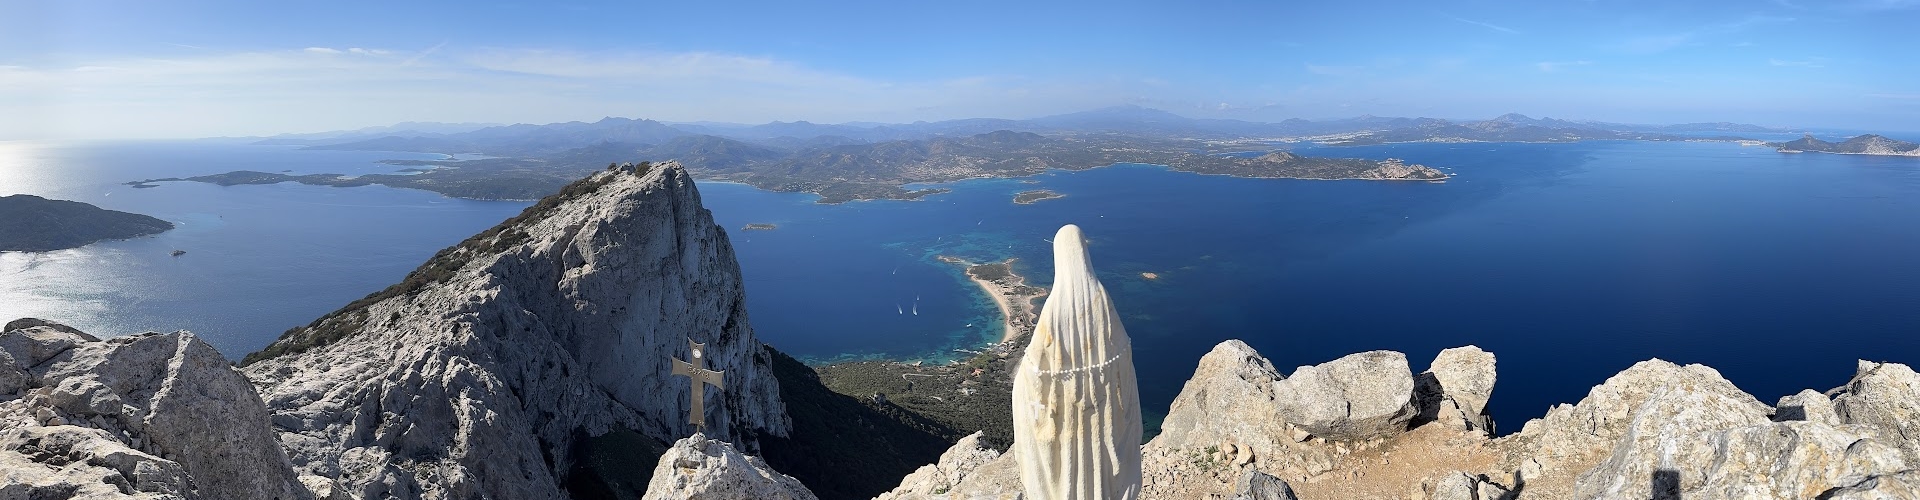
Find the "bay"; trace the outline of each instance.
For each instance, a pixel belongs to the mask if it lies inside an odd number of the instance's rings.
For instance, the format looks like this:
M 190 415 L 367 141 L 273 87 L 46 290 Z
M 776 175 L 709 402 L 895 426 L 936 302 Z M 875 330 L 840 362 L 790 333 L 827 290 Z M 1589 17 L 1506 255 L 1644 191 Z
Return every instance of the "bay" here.
M 1051 279 L 1050 237 L 1061 224 L 1080 224 L 1091 239 L 1094 260 L 1134 339 L 1144 407 L 1155 422 L 1206 351 L 1223 339 L 1242 338 L 1283 371 L 1374 348 L 1404 351 L 1416 373 L 1442 348 L 1474 344 L 1498 354 L 1500 378 L 1490 407 L 1505 432 L 1637 362 L 1652 357 L 1711 366 L 1764 401 L 1808 387 L 1822 390 L 1845 383 L 1857 358 L 1913 363 L 1920 360 L 1920 185 L 1920 161 L 1910 158 L 1780 153 L 1726 143 L 1589 142 L 1570 144 L 1412 144 L 1335 148 L 1292 146 L 1307 155 L 1408 159 L 1458 174 L 1446 183 L 1248 179 L 1191 175 L 1142 164 L 947 184 L 952 192 L 923 200 L 817 205 L 812 195 L 768 192 L 737 184 L 702 182 L 703 201 L 732 235 L 747 282 L 749 313 L 760 339 L 810 362 L 879 358 L 941 362 L 998 338 L 1000 319 L 991 301 L 940 254 L 983 262 L 1017 257 L 1016 270 L 1042 285 Z M 252 170 L 357 173 L 396 171 L 376 161 L 429 155 L 328 151 L 196 142 L 65 145 L 9 143 L 0 148 L 0 194 L 23 192 L 153 215 L 182 225 L 162 235 L 43 254 L 0 253 L 0 318 L 43 316 L 103 334 L 192 329 L 236 359 L 293 327 L 397 280 L 433 253 L 518 212 L 526 203 L 459 200 L 424 192 L 380 187 L 241 186 L 171 183 L 147 190 L 120 186 L 125 180 Z M 1046 188 L 1067 196 L 1023 206 L 1010 203 L 1014 192 Z M 748 223 L 773 223 L 773 231 L 741 231 Z

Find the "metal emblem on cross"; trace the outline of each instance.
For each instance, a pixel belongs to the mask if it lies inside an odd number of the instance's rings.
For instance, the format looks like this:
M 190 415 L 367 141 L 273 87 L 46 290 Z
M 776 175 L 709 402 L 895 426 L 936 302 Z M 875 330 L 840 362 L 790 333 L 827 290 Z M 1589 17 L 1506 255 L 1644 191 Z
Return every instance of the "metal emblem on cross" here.
M 703 350 L 704 344 L 694 342 L 689 338 L 691 349 L 691 362 L 673 359 L 672 375 L 689 376 L 691 385 L 691 404 L 689 422 L 696 426 L 697 432 L 704 432 L 704 384 L 713 386 L 724 392 L 723 379 L 724 372 L 707 369 Z

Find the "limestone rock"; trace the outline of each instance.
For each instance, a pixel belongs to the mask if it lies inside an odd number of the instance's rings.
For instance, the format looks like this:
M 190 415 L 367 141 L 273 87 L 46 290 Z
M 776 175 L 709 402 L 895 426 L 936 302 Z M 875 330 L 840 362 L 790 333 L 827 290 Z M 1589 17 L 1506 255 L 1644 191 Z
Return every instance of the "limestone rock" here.
M 1858 484 L 1873 477 L 1908 470 L 1909 466 L 1897 449 L 1861 434 L 1856 426 L 1837 427 L 1817 422 L 1780 422 L 1731 430 L 1714 437 L 1715 453 L 1705 473 L 1704 486 L 1697 490 L 1700 498 L 1814 498 L 1831 489 Z
M 16 428 L 0 432 L 0 499 L 47 499 L 62 498 L 172 500 L 192 498 L 240 498 L 232 497 L 191 496 L 194 485 L 181 465 L 125 446 L 107 431 L 69 426 Z
M 99 341 L 97 337 L 76 331 L 69 327 L 31 318 L 27 318 L 9 323 L 9 327 L 31 320 L 30 326 L 15 328 L 9 328 L 0 334 L 0 351 L 12 357 L 16 366 L 22 369 L 30 369 L 81 343 Z
M 298 480 L 267 422 L 267 411 L 250 383 L 221 354 L 189 332 L 151 333 L 100 340 L 90 335 L 40 322 L 0 334 L 0 358 L 27 359 L 32 363 L 24 398 L 0 402 L 0 427 L 17 461 L 38 462 L 41 468 L 81 462 L 114 470 L 41 477 L 45 481 L 68 480 L 93 482 L 106 481 L 128 492 L 156 493 L 184 498 L 244 498 L 295 499 L 312 498 Z M 41 482 L 41 487 L 60 488 L 57 483 Z
M 671 163 L 599 172 L 534 205 L 527 212 L 436 256 L 393 292 L 376 295 L 285 336 L 243 368 L 261 390 L 297 470 L 332 480 L 354 497 L 562 499 L 561 481 L 573 467 L 575 440 L 625 428 L 667 443 L 693 432 L 687 417 L 692 386 L 685 377 L 672 377 L 670 359 L 688 357 L 688 339 L 705 344 L 709 369 L 725 371 L 725 389 L 705 388 L 706 434 L 754 451 L 759 435 L 785 436 L 791 428 L 766 349 L 755 337 L 747 316 L 740 271 L 726 233 L 702 206 L 693 180 L 680 165 Z
M 1229 340 L 1220 343 L 1200 359 L 1199 366 L 1173 401 L 1163 422 L 1161 433 L 1155 437 L 1151 446 L 1181 449 L 1200 448 L 1223 441 L 1245 443 L 1261 455 L 1271 455 L 1297 441 L 1292 436 L 1297 431 L 1281 417 L 1275 383 L 1283 379 L 1267 359 L 1239 340 Z
M 1443 350 L 1432 363 L 1429 370 L 1416 376 L 1415 389 L 1420 409 L 1420 421 L 1438 421 L 1449 426 L 1491 435 L 1493 428 L 1491 420 L 1486 411 L 1496 378 L 1495 356 L 1473 345 Z
M 1841 422 L 1866 426 L 1884 442 L 1898 446 L 1904 451 L 1908 462 L 1920 465 L 1920 377 L 1908 365 L 1893 363 L 1877 363 L 1861 360 L 1854 378 L 1844 386 L 1836 390 L 1832 405 Z
M 94 341 L 99 339 L 70 326 L 47 320 L 36 318 L 21 318 L 6 323 L 4 327 L 0 327 L 0 333 L 10 332 L 38 327 L 45 327 L 59 332 L 72 334 L 88 341 Z
M 1435 484 L 1432 493 L 1427 497 L 1431 500 L 1506 500 L 1510 495 L 1510 491 L 1505 487 L 1483 476 L 1471 475 L 1463 472 L 1455 471 L 1448 474 Z
M 1793 395 L 1784 397 L 1777 402 L 1773 421 L 1805 421 L 1836 425 L 1842 424 L 1829 398 L 1823 394 L 1809 389 Z
M 30 387 L 30 376 L 11 354 L 0 349 L 0 397 L 4 397 L 17 394 L 22 390 Z
M 1539 495 L 1545 498 L 1567 498 L 1575 496 L 1575 477 L 1615 457 L 1618 446 L 1638 422 L 1642 436 L 1635 439 L 1659 439 L 1658 430 L 1671 430 L 1675 436 L 1685 429 L 1708 431 L 1764 423 L 1771 409 L 1724 379 L 1717 371 L 1702 365 L 1681 366 L 1655 359 L 1637 363 L 1595 387 L 1577 405 L 1559 405 L 1549 410 L 1545 417 L 1527 422 L 1520 432 L 1498 440 L 1518 465 L 1520 461 L 1532 461 L 1531 469 L 1540 471 L 1538 480 L 1529 478 L 1523 489 L 1527 496 Z M 1705 420 L 1724 419 L 1731 421 L 1688 422 L 1680 428 L 1666 429 L 1668 415 L 1639 418 L 1639 413 L 1649 400 L 1661 393 L 1680 400 L 1688 398 L 1722 404 L 1732 410 L 1723 416 L 1688 414 Z M 1637 479 L 1619 478 L 1621 489 L 1635 481 L 1644 489 L 1651 477 L 1644 474 Z M 1645 458 L 1620 456 L 1621 461 Z M 1672 410 L 1672 400 L 1660 408 Z M 1588 484 L 1599 489 L 1598 478 Z
M 1358 441 L 1403 434 L 1417 411 L 1412 397 L 1413 379 L 1404 354 L 1391 351 L 1372 351 L 1347 356 L 1321 365 L 1299 367 L 1292 376 L 1275 383 L 1278 411 L 1285 420 L 1315 436 L 1334 441 Z
M 1093 272 L 1086 244 L 1078 227 L 1067 224 L 1054 237 L 1055 279 L 1013 382 L 1012 423 L 1015 438 L 1012 447 L 1027 497 L 1037 500 L 1100 499 L 1137 499 L 1142 484 L 1140 443 L 1142 423 L 1130 341 L 1113 304 Z
M 1581 475 L 1576 486 L 1576 498 L 1661 497 L 1666 485 L 1659 479 L 1670 476 L 1674 493 L 1696 488 L 1704 478 L 1700 468 L 1704 458 L 1713 455 L 1713 449 L 1707 438 L 1712 433 L 1766 422 L 1765 413 L 1736 398 L 1712 392 L 1689 390 L 1683 387 L 1669 387 L 1652 394 L 1634 411 L 1610 457 L 1598 467 Z M 1652 494 L 1648 494 L 1649 478 L 1654 478 Z
M 746 499 L 769 500 L 816 500 L 815 496 L 797 480 L 773 470 L 758 457 L 745 456 L 728 443 L 697 434 L 675 443 L 661 458 L 656 466 L 643 500 L 723 500 Z
M 1855 484 L 1830 490 L 1818 498 L 1825 500 L 1908 500 L 1920 498 L 1920 471 L 1906 471 L 1901 473 L 1871 477 Z
M 173 455 L 193 479 L 200 495 L 212 498 L 302 498 L 306 496 L 267 422 L 267 411 L 253 387 L 218 351 L 189 333 L 149 333 L 75 345 L 36 369 L 35 376 L 53 387 L 49 400 L 62 412 L 138 436 L 152 449 Z
M 1287 482 L 1265 473 L 1254 470 L 1248 470 L 1236 480 L 1233 492 L 1228 496 L 1228 500 L 1299 500 Z
M 900 486 L 891 491 L 881 494 L 876 500 L 944 499 L 953 498 L 978 498 L 1018 492 L 1020 488 L 1018 480 L 1004 481 L 999 484 L 984 483 L 973 473 L 990 463 L 1003 457 L 1002 453 L 984 445 L 982 441 L 983 432 L 976 432 L 960 440 L 941 455 L 937 463 L 923 466 L 903 479 Z

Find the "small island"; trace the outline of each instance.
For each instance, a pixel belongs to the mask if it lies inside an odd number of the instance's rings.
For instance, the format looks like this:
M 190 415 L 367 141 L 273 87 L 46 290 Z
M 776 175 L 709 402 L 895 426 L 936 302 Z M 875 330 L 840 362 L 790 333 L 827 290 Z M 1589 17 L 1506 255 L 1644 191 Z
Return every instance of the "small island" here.
M 1819 152 L 1823 153 L 1892 156 L 1920 156 L 1920 144 L 1896 140 L 1873 134 L 1860 135 L 1839 143 L 1823 141 L 1808 134 L 1797 140 L 1780 143 L 1767 143 L 1779 152 L 1784 153 Z
M 1016 194 L 1013 199 L 1013 203 L 1025 205 L 1051 199 L 1063 198 L 1066 195 L 1048 190 L 1041 189 L 1024 191 Z
M 776 224 L 768 223 L 748 223 L 743 228 L 744 231 L 761 230 L 773 230 L 777 228 Z
M 75 201 L 53 200 L 36 196 L 22 194 L 0 197 L 0 251 L 41 252 L 75 248 L 102 240 L 123 239 L 160 233 L 175 228 L 172 223 L 150 216 L 103 209 L 90 204 Z

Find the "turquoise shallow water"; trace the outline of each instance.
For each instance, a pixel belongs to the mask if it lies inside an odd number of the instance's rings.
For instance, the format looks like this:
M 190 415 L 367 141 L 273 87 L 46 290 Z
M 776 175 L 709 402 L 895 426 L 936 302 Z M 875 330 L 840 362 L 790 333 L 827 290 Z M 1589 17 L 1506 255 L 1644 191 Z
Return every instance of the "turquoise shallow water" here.
M 999 337 L 999 317 L 991 301 L 937 254 L 986 261 L 1018 257 L 1017 269 L 1042 285 L 1052 278 L 1048 239 L 1062 223 L 1080 224 L 1093 241 L 1093 259 L 1135 339 L 1144 408 L 1163 412 L 1202 354 L 1222 339 L 1243 338 L 1283 370 L 1373 348 L 1403 351 L 1419 372 L 1440 348 L 1474 343 L 1499 355 L 1500 378 L 1491 407 L 1502 429 L 1513 430 L 1554 403 L 1577 401 L 1587 389 L 1636 361 L 1652 357 L 1712 366 L 1761 399 L 1844 384 L 1856 358 L 1920 363 L 1920 204 L 1920 160 L 1775 152 L 1723 143 L 1600 142 L 1575 144 L 1426 144 L 1298 150 L 1328 156 L 1398 157 L 1456 172 L 1449 183 L 1265 180 L 1189 175 L 1150 166 L 1121 166 L 1016 180 L 969 180 L 925 201 L 817 205 L 811 195 L 767 192 L 736 184 L 702 183 L 704 202 L 731 232 L 747 279 L 749 313 L 761 339 L 805 359 L 943 359 Z M 116 185 L 125 180 L 239 169 L 350 172 L 393 171 L 373 161 L 405 154 L 328 152 L 199 143 L 56 146 L 0 147 L 0 194 L 21 192 L 79 200 L 181 222 L 181 229 L 153 237 L 40 255 L 0 254 L 0 319 L 40 314 L 106 333 L 185 328 L 200 332 L 233 357 L 263 346 L 282 331 L 395 281 L 434 252 L 519 211 L 523 203 L 454 200 L 423 192 L 374 187 L 236 186 L 173 183 L 142 191 Z M 1036 187 L 1062 192 L 1066 198 L 1014 206 L 1011 194 Z M 772 231 L 739 231 L 755 222 L 778 224 Z M 178 260 L 165 255 L 173 247 L 190 251 Z

